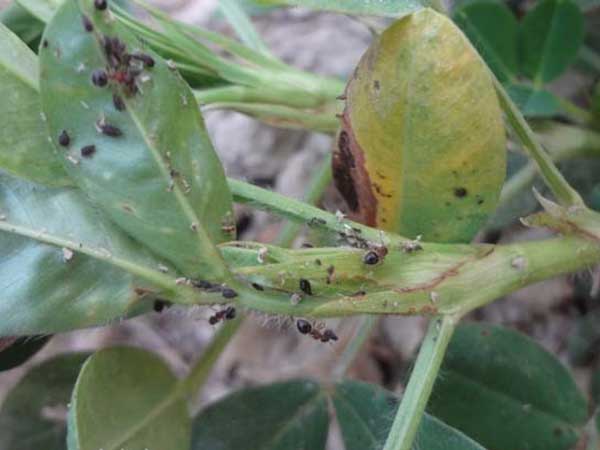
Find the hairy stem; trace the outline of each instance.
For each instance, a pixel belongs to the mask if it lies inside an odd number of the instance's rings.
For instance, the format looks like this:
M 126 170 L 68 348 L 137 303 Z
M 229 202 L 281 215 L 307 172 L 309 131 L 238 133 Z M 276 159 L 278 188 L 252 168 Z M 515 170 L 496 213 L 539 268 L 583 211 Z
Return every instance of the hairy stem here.
M 383 450 L 411 450 L 415 438 L 427 403 L 431 393 L 445 354 L 446 350 L 458 321 L 456 317 L 450 316 L 433 318 L 430 323 L 425 337 L 423 341 L 408 384 L 406 388 Z

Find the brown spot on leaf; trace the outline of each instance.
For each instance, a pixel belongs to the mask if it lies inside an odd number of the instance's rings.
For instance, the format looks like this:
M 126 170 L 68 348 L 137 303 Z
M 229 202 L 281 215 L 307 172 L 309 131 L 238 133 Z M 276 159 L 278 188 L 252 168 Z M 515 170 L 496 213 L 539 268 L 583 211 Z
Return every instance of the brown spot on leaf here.
M 458 198 L 463 198 L 467 196 L 468 194 L 468 192 L 466 188 L 462 187 L 456 187 L 458 188 L 454 188 L 454 195 Z
M 349 122 L 348 111 L 345 110 L 341 125 L 342 129 L 338 135 L 337 144 L 332 157 L 332 166 L 333 176 L 336 187 L 348 205 L 350 212 L 350 218 L 371 226 L 376 224 L 376 215 L 377 201 L 372 189 L 370 178 L 366 171 L 364 155 L 353 134 L 352 128 Z

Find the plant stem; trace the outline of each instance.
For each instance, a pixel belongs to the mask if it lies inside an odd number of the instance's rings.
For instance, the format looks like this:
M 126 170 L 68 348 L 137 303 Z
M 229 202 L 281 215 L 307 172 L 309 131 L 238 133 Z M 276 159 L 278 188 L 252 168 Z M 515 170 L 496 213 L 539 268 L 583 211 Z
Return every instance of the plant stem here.
M 257 32 L 246 13 L 237 2 L 237 0 L 220 0 L 219 5 L 222 12 L 235 30 L 239 37 L 247 46 L 267 55 L 271 55 L 270 51 Z
M 491 74 L 502 108 L 506 115 L 511 126 L 521 141 L 523 145 L 538 166 L 540 174 L 559 202 L 565 206 L 584 206 L 584 203 L 580 196 L 568 183 L 554 164 L 549 156 L 538 142 L 534 133 L 519 110 L 514 104 L 503 87 L 493 74 Z
M 270 103 L 221 102 L 208 104 L 204 107 L 204 111 L 216 109 L 224 109 L 236 111 L 253 117 L 260 121 L 272 126 L 280 128 L 307 130 L 329 134 L 334 133 L 339 126 L 339 121 L 335 116 L 333 111 L 329 113 L 318 112 L 310 109 L 303 109 Z M 277 94 L 278 99 L 283 96 Z
M 600 134 L 590 130 L 574 126 L 563 125 L 548 121 L 540 124 L 540 130 L 536 128 L 538 138 L 548 149 L 550 158 L 556 163 L 567 159 L 579 157 L 600 157 Z M 527 188 L 532 185 L 538 173 L 536 162 L 530 161 L 510 178 L 506 183 L 503 188 L 498 207 L 505 205 Z
M 348 232 L 348 227 L 358 230 L 362 237 L 378 243 L 382 241 L 386 244 L 400 245 L 409 240 L 401 236 L 379 230 L 348 220 L 339 220 L 335 215 L 305 203 L 265 189 L 237 180 L 228 178 L 228 184 L 232 192 L 235 201 L 240 203 L 247 204 L 258 209 L 265 210 L 294 221 L 308 223 L 315 227 L 329 230 L 335 233 L 341 233 Z
M 595 119 L 594 115 L 588 111 L 578 106 L 569 100 L 561 97 L 557 97 L 558 101 L 563 110 L 570 119 L 574 122 L 584 125 L 593 123 Z
M 361 317 L 355 332 L 341 355 L 333 372 L 333 377 L 339 379 L 343 378 L 360 352 L 380 319 L 376 316 L 372 315 L 367 315 Z
M 426 335 L 423 341 L 415 364 L 383 450 L 410 450 L 417 433 L 427 403 L 431 393 L 445 354 L 446 350 L 458 321 L 455 316 L 445 316 L 443 317 L 433 318 L 430 322 Z
M 303 201 L 308 204 L 314 205 L 320 200 L 325 190 L 332 181 L 331 158 L 331 153 L 328 153 L 310 180 Z M 296 222 L 288 221 L 283 227 L 276 242 L 277 245 L 283 247 L 290 247 L 300 230 L 302 225 Z
M 229 85 L 231 86 L 218 87 L 196 90 L 194 92 L 195 97 L 201 105 L 219 104 L 222 108 L 233 109 L 246 105 L 250 106 L 256 104 L 281 105 L 295 108 L 311 108 L 321 106 L 321 101 L 310 96 L 295 95 L 295 96 L 282 95 L 279 91 L 275 90 L 270 86 L 266 87 L 245 86 L 237 85 Z
M 226 321 L 216 333 L 198 361 L 192 366 L 186 377 L 179 382 L 179 389 L 182 396 L 192 396 L 196 394 L 204 384 L 212 368 L 243 322 L 241 316 L 234 319 Z

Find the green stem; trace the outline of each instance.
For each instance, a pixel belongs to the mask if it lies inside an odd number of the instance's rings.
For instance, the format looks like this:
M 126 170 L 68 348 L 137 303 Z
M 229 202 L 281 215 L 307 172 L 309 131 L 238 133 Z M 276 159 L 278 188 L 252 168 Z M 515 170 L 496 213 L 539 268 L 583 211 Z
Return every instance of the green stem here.
M 182 396 L 192 396 L 196 394 L 204 384 L 214 365 L 223 351 L 229 343 L 243 322 L 243 318 L 239 317 L 232 320 L 226 321 L 217 332 L 210 343 L 205 349 L 201 357 L 192 367 L 185 378 L 180 380 L 178 389 Z
M 241 41 L 249 47 L 266 55 L 271 55 L 270 51 L 254 27 L 249 18 L 237 2 L 237 0 L 220 0 L 219 5 L 222 12 L 235 30 Z
M 529 162 L 509 179 L 504 186 L 502 190 L 498 206 L 500 208 L 509 203 L 526 189 L 532 185 L 537 175 L 537 167 L 535 163 Z
M 269 125 L 280 128 L 308 130 L 330 134 L 333 134 L 339 126 L 339 121 L 335 116 L 334 111 L 328 113 L 318 112 L 310 109 L 306 110 L 282 105 L 265 103 L 223 102 L 209 104 L 204 110 L 221 109 L 226 109 L 236 111 L 253 117 Z M 284 98 L 288 96 L 277 94 L 278 98 Z
M 268 87 L 256 87 L 235 85 L 203 89 L 194 91 L 195 98 L 202 105 L 208 105 L 216 103 L 261 103 L 278 104 L 295 107 L 306 108 L 315 106 L 316 104 L 313 98 L 305 96 L 283 98 L 279 93 L 274 91 Z
M 496 90 L 502 107 L 506 115 L 511 126 L 521 141 L 524 147 L 539 167 L 539 171 L 545 181 L 559 202 L 565 206 L 583 206 L 584 203 L 580 196 L 568 183 L 554 164 L 549 156 L 538 142 L 534 133 L 516 106 L 510 98 L 504 88 L 496 78 L 492 75 Z
M 551 122 L 541 122 L 539 131 L 536 127 L 538 139 L 548 148 L 550 158 L 556 163 L 567 159 L 579 157 L 600 157 L 600 134 L 590 130 L 574 126 L 564 125 Z M 538 173 L 537 166 L 534 162 L 530 161 L 507 181 L 503 188 L 499 204 L 499 208 L 511 201 L 527 188 L 532 185 Z
M 303 201 L 308 204 L 315 205 L 321 198 L 324 191 L 332 181 L 331 158 L 331 153 L 328 153 L 310 180 Z M 282 229 L 278 237 L 276 244 L 282 247 L 290 247 L 303 225 L 293 221 L 288 221 Z
M 429 325 L 427 333 L 423 341 L 408 384 L 399 407 L 383 450 L 411 450 L 415 438 L 427 403 L 431 393 L 445 354 L 448 345 L 457 323 L 457 318 L 452 316 L 447 316 L 432 319 Z
M 578 106 L 569 100 L 561 97 L 557 97 L 558 101 L 566 115 L 574 122 L 584 125 L 587 124 L 592 124 L 595 120 L 594 115 L 588 111 Z
M 308 223 L 315 227 L 329 230 L 335 233 L 346 233 L 349 227 L 357 229 L 363 238 L 379 243 L 400 245 L 409 240 L 393 233 L 384 232 L 349 220 L 339 220 L 335 215 L 305 203 L 247 183 L 229 178 L 228 183 L 236 202 L 247 204 L 258 209 L 269 211 L 293 221 Z

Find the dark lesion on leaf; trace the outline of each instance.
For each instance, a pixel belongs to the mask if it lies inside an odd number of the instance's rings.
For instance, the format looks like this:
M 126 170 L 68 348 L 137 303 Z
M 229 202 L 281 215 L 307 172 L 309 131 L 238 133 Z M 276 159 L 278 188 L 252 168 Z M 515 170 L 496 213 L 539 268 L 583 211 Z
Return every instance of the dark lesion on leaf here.
M 467 196 L 468 194 L 468 192 L 466 188 L 462 187 L 458 187 L 454 188 L 454 195 L 458 198 L 463 198 Z
M 372 226 L 376 224 L 376 215 L 377 201 L 373 192 L 373 187 L 365 167 L 364 155 L 353 134 L 348 115 L 348 108 L 343 113 L 341 124 L 342 128 L 338 135 L 337 144 L 334 150 L 332 160 L 332 171 L 335 185 L 347 204 L 350 211 L 350 218 Z
M 342 130 L 338 137 L 338 145 L 332 160 L 332 166 L 334 181 L 337 188 L 348 205 L 351 211 L 357 212 L 359 208 L 358 196 L 354 185 L 354 181 L 352 177 L 351 171 L 355 166 L 354 158 L 349 147 L 349 140 L 347 132 Z

